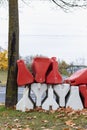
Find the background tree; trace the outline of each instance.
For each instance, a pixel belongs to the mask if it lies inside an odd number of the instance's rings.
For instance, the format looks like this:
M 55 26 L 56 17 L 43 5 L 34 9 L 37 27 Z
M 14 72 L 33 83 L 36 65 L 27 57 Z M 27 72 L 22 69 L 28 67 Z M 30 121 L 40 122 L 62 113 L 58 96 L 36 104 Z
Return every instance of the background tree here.
M 61 61 L 62 60 L 58 60 L 58 65 L 59 71 L 62 75 L 69 76 L 69 74 L 67 70 L 67 67 L 70 65 L 68 64 L 63 60 Z
M 18 0 L 8 0 L 9 10 L 9 28 L 8 43 L 8 71 L 7 80 L 6 91 L 6 95 L 5 106 L 8 107 L 13 107 L 17 102 L 17 87 L 18 89 L 17 82 L 17 68 L 16 61 L 18 60 L 19 56 L 19 23 L 18 8 Z

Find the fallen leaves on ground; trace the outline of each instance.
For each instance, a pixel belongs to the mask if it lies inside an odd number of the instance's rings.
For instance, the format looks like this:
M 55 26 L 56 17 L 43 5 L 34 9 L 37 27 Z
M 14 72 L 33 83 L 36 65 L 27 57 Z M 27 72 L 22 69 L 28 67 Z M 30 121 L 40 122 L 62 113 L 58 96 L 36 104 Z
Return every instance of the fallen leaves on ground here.
M 32 117 L 30 116 L 27 117 L 28 120 L 37 119 L 37 117 L 35 116 Z
M 14 122 L 18 122 L 20 120 L 18 119 L 14 119 Z
M 69 128 L 64 128 L 61 130 L 72 130 Z
M 1 117 L 3 117 L 3 122 L 2 121 L 0 118 L 1 122 L 1 127 L 0 126 L 0 130 L 4 130 L 6 129 L 13 130 L 30 130 L 35 129 L 36 125 L 37 125 L 38 128 L 42 130 L 53 130 L 57 128 L 59 124 L 59 128 L 61 128 L 61 130 L 73 130 L 71 129 L 80 130 L 87 130 L 86 123 L 87 123 L 86 119 L 87 121 L 87 109 L 79 110 L 76 111 L 69 107 L 65 108 L 59 108 L 56 110 L 50 110 L 48 111 L 44 110 L 40 107 L 36 107 L 36 108 L 32 110 L 28 110 L 24 113 L 15 111 L 16 110 L 11 111 L 14 116 L 10 114 L 10 110 L 8 109 L 1 111 Z M 40 124 L 39 128 L 38 125 L 38 124 Z M 3 128 L 1 128 L 2 127 L 4 127 L 4 129 Z M 51 121 L 50 119 L 51 117 Z M 81 120 L 81 124 L 80 122 Z M 21 117 L 23 118 L 20 118 Z M 51 122 L 53 123 L 50 123 Z M 2 124 L 3 123 L 3 126 Z
M 69 120 L 65 122 L 65 124 L 72 127 L 76 125 L 72 120 Z
M 32 130 L 29 128 L 25 128 L 27 129 L 23 129 L 26 130 Z
M 48 123 L 50 121 L 46 120 L 42 120 L 43 123 Z

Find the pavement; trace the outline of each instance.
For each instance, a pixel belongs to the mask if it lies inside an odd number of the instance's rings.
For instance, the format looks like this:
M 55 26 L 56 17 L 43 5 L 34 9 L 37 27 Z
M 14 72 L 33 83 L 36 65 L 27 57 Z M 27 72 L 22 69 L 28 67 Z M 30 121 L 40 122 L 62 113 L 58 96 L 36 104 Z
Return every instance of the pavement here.
M 3 103 L 5 103 L 5 97 L 6 91 L 6 87 L 0 87 L 0 101 L 1 105 Z M 23 94 L 23 92 L 24 88 L 20 88 L 22 87 L 18 88 L 18 101 L 22 98 Z

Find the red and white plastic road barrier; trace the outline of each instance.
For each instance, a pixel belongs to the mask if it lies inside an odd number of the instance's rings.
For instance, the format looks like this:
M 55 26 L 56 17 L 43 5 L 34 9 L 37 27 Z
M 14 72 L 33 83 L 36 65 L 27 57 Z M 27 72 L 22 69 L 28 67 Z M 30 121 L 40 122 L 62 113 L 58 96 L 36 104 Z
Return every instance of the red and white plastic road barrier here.
M 85 68 L 77 71 L 69 77 L 65 79 L 65 82 L 71 84 L 71 86 L 74 85 L 75 86 L 83 84 L 87 84 L 87 68 Z
M 35 78 L 35 81 L 39 83 L 44 83 L 46 79 L 45 80 L 46 76 L 46 73 L 51 63 L 51 60 L 49 58 L 43 57 L 37 57 L 33 59 L 32 68 Z
M 70 89 L 70 85 L 68 84 L 58 84 L 53 86 L 55 92 L 59 98 L 59 106 L 61 107 L 65 107 L 66 103 L 65 99 Z
M 46 93 L 47 88 L 47 84 L 43 83 L 44 84 L 38 83 L 34 83 L 32 84 L 31 85 L 31 90 L 32 90 L 36 97 L 36 106 L 39 106 L 37 107 L 41 106 L 42 98 L 43 94 Z
M 61 75 L 58 70 L 58 62 L 57 62 L 55 57 L 52 57 L 51 60 L 52 64 L 51 62 L 52 68 L 52 69 L 48 71 L 50 71 L 46 78 L 46 83 L 49 84 L 58 84 L 62 83 L 63 80 Z
M 52 85 L 48 85 L 48 95 L 47 99 L 43 102 L 42 107 L 42 108 L 46 110 L 51 110 L 49 109 L 55 110 L 59 108 L 59 106 L 56 101 L 54 97 L 54 95 Z
M 87 85 L 83 85 L 85 84 L 79 86 L 80 95 L 81 94 L 84 107 L 87 108 Z
M 30 98 L 28 97 L 29 91 L 29 87 L 28 86 L 32 83 L 34 82 L 34 77 L 33 76 L 27 68 L 23 60 L 19 60 L 17 61 L 18 69 L 17 80 L 18 86 L 23 86 L 21 87 L 25 86 L 24 93 L 23 91 L 23 96 L 20 101 L 16 104 L 16 110 L 26 111 L 28 109 L 33 109 L 34 107 L 34 105 Z
M 25 86 L 23 96 L 16 106 L 16 110 L 18 110 L 25 111 L 29 109 L 33 109 L 35 106 L 39 107 L 39 106 L 43 108 L 42 109 L 48 110 L 52 109 L 55 110 L 59 108 L 60 107 L 70 107 L 75 110 L 79 110 L 83 109 L 83 105 L 86 109 L 87 107 L 87 69 L 82 69 L 76 72 L 69 77 L 64 80 L 64 82 L 63 83 L 62 77 L 58 70 L 58 62 L 57 62 L 55 57 L 50 58 L 42 57 L 35 57 L 32 64 L 32 68 L 33 74 L 28 70 L 23 60 L 18 60 L 17 63 L 18 67 L 18 71 L 17 80 L 18 86 Z M 32 92 L 35 96 L 36 98 L 35 102 L 36 106 L 33 102 L 32 103 L 33 97 L 30 98 L 30 95 L 28 95 Z M 43 99 L 43 97 L 44 93 L 45 95 Z M 31 99 L 32 98 L 32 101 Z
M 70 94 L 68 98 L 68 100 L 66 104 L 66 107 L 70 107 L 75 110 L 82 110 L 83 109 L 83 105 L 79 94 L 79 87 L 77 86 L 72 86 L 71 85 Z
M 20 101 L 16 104 L 16 110 L 21 110 L 19 111 L 25 112 L 26 111 L 34 108 L 34 104 L 32 102 L 29 98 L 28 96 L 29 92 L 29 88 L 27 87 L 24 89 L 23 96 Z
M 18 86 L 24 86 L 28 84 L 30 84 L 34 82 L 34 77 L 33 76 L 26 66 L 23 60 L 18 60 L 17 63 L 18 69 L 17 80 Z

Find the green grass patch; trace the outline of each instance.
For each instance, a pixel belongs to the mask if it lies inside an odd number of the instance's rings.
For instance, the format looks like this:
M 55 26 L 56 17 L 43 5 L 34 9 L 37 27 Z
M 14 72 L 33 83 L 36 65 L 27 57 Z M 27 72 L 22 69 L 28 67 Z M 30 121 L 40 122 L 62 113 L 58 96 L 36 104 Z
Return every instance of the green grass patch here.
M 6 109 L 4 106 L 0 106 L 0 129 L 7 130 L 11 130 L 13 129 L 18 130 L 22 129 L 20 130 L 86 130 L 87 128 L 87 114 L 85 111 L 85 115 L 81 112 L 68 112 L 64 109 L 63 111 L 62 109 L 54 112 L 55 111 L 47 111 L 39 110 L 41 111 L 33 110 L 25 112 L 22 112 L 10 109 Z
M 5 86 L 6 85 L 7 77 L 7 71 L 4 71 L 0 70 L 0 82 L 1 80 L 0 86 Z

